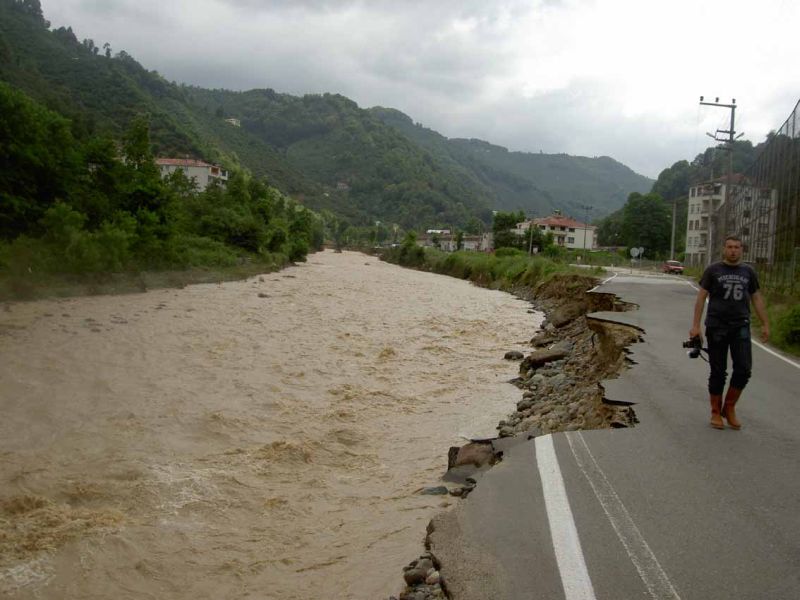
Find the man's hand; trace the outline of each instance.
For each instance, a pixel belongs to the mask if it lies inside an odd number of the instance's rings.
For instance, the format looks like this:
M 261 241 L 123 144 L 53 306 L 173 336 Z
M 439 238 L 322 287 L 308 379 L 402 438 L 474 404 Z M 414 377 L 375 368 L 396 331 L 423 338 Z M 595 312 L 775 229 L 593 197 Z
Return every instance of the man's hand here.
M 762 327 L 761 328 L 761 340 L 765 343 L 768 341 L 770 333 L 768 315 L 766 309 L 764 299 L 759 289 L 752 297 L 753 305 L 755 309 Z
M 703 288 L 700 288 L 698 292 L 694 308 L 693 315 L 692 326 L 689 332 L 690 337 L 700 337 L 701 341 L 703 339 L 700 326 L 702 318 L 703 311 L 705 307 L 705 303 L 708 296 L 709 292 Z

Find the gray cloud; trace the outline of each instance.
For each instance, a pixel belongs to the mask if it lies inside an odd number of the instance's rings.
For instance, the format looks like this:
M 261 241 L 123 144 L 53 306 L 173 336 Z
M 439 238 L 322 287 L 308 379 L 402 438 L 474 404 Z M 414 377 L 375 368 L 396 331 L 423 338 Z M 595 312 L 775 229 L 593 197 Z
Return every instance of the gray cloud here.
M 721 115 L 697 110 L 697 95 L 735 91 L 740 97 L 740 118 L 747 137 L 758 143 L 769 129 L 777 128 L 794 105 L 796 91 L 780 63 L 800 51 L 800 42 L 790 27 L 798 8 L 765 6 L 749 13 L 749 43 L 734 46 L 724 62 L 703 54 L 703 40 L 691 33 L 735 25 L 737 3 L 714 0 L 701 12 L 691 0 L 675 0 L 668 7 L 627 0 L 459 0 L 369 0 L 175 0 L 42 0 L 45 15 L 56 26 L 71 25 L 77 34 L 128 52 L 148 68 L 178 82 L 240 90 L 266 87 L 292 94 L 340 92 L 363 106 L 391 106 L 449 137 L 478 137 L 514 150 L 560 152 L 589 156 L 608 155 L 651 177 L 678 160 L 691 158 L 706 147 L 705 131 L 715 128 Z

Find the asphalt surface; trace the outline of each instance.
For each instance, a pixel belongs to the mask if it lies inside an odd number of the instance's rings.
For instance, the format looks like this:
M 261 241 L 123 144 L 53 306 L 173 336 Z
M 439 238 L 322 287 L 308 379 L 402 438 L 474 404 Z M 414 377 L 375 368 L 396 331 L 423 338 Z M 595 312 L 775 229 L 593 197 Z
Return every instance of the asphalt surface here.
M 435 518 L 431 538 L 433 550 L 443 563 L 442 573 L 455 600 L 490 599 L 635 599 L 642 598 L 800 600 L 800 365 L 754 346 L 754 374 L 737 407 L 742 431 L 710 429 L 706 385 L 709 365 L 699 359 L 689 359 L 681 344 L 688 336 L 696 290 L 680 277 L 617 275 L 595 291 L 613 293 L 641 308 L 627 313 L 595 313 L 589 317 L 633 325 L 643 330 L 643 342 L 630 346 L 634 367 L 603 383 L 608 400 L 632 403 L 640 424 L 630 429 L 561 433 L 520 443 L 506 450 L 503 461 L 482 476 L 476 489 L 455 510 Z M 563 497 L 553 491 L 561 480 Z

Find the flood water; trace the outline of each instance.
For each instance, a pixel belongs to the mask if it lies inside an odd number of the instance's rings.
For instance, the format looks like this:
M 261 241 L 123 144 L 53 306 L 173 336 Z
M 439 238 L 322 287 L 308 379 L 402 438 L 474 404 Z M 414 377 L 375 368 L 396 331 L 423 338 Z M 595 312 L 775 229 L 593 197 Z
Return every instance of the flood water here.
M 399 268 L 360 254 L 326 252 L 310 256 L 305 264 L 246 280 L 135 294 L 17 303 L 0 309 L 0 598 L 379 599 L 400 592 L 403 565 L 420 554 L 428 520 L 457 498 L 418 494 L 420 488 L 437 485 L 447 465 L 447 449 L 470 437 L 492 436 L 497 421 L 513 411 L 520 392 L 506 381 L 516 375 L 517 363 L 502 360 L 505 351 L 523 348 L 540 321 L 522 300 L 451 278 Z

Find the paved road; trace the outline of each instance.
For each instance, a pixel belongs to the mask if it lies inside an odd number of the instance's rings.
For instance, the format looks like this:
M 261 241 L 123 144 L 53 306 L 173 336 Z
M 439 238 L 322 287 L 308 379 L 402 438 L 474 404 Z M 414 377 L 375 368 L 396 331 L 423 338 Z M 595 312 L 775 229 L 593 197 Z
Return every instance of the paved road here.
M 503 461 L 483 476 L 475 491 L 453 511 L 437 518 L 431 539 L 456 600 L 489 599 L 714 599 L 795 600 L 800 598 L 800 364 L 754 347 L 754 375 L 737 408 L 744 429 L 717 431 L 708 426 L 709 409 L 706 395 L 707 363 L 687 357 L 680 343 L 687 338 L 696 289 L 680 278 L 663 276 L 642 277 L 619 274 L 596 290 L 614 293 L 641 308 L 629 313 L 595 313 L 592 317 L 635 325 L 645 331 L 644 342 L 632 345 L 630 358 L 638 363 L 617 379 L 604 382 L 607 399 L 632 403 L 641 424 L 632 429 L 561 433 L 518 444 L 506 451 Z

